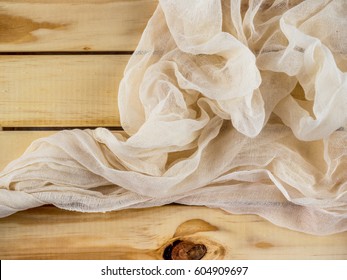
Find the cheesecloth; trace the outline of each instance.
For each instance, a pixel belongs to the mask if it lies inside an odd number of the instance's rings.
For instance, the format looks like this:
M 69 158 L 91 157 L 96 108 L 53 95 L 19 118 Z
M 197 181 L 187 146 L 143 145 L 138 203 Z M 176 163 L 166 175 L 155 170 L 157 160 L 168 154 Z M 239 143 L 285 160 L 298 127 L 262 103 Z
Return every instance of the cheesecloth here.
M 122 126 L 125 132 L 112 132 L 104 128 L 62 131 L 34 142 L 20 158 L 10 163 L 0 174 L 0 216 L 4 217 L 17 211 L 52 203 L 60 208 L 86 212 L 100 212 L 130 208 L 158 206 L 174 202 L 189 205 L 204 205 L 234 213 L 257 214 L 277 225 L 312 234 L 323 235 L 347 230 L 347 133 L 344 129 L 347 123 L 347 0 L 251 0 L 247 1 L 235 0 L 161 0 L 126 68 L 120 85 L 118 103 Z

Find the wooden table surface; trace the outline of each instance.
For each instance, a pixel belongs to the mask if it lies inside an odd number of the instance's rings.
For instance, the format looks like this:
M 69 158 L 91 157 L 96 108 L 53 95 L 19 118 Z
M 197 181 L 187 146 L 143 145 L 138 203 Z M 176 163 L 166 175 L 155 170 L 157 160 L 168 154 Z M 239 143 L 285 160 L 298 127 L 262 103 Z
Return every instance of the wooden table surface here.
M 20 156 L 33 140 L 55 133 L 51 129 L 94 127 L 103 126 L 118 130 L 120 125 L 117 103 L 118 86 L 126 64 L 137 44 L 148 20 L 157 6 L 156 0 L 9 0 L 0 2 L 0 124 L 0 170 L 13 159 Z M 50 205 L 17 213 L 11 216 L 0 219 L 0 259 L 162 259 L 164 255 L 210 259 L 347 259 L 347 232 L 324 237 L 313 236 L 278 227 L 255 215 L 232 215 L 216 209 L 175 205 L 161 207 L 93 214 L 64 211 Z M 193 248 L 188 254 L 184 248 Z

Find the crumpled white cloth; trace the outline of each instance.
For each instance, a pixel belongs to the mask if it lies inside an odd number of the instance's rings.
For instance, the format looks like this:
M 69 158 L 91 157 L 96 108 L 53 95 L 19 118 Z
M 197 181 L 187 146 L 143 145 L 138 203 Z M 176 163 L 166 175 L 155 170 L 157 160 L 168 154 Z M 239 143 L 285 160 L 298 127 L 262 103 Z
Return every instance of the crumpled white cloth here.
M 156 206 L 174 202 L 178 203 L 221 208 L 232 213 L 257 214 L 280 226 L 313 234 L 323 235 L 347 230 L 347 133 L 344 129 L 347 122 L 347 2 L 343 0 L 271 0 L 203 0 L 161 0 L 126 68 L 119 90 L 119 109 L 124 133 L 111 132 L 106 129 L 62 131 L 52 136 L 35 141 L 20 158 L 9 164 L 0 174 L 0 216 L 7 216 L 17 211 L 49 203 L 65 209 L 89 212 Z

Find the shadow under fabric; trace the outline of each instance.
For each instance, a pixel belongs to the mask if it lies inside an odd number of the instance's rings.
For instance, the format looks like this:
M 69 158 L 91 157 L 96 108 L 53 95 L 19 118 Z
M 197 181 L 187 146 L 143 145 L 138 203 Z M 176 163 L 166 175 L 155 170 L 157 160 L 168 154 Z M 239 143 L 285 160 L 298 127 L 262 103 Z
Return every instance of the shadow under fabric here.
M 125 133 L 113 132 L 103 128 L 63 131 L 34 142 L 20 158 L 10 163 L 0 174 L 0 217 L 7 216 L 18 211 L 50 203 L 65 209 L 87 212 L 100 212 L 130 208 L 151 207 L 175 202 L 190 205 L 203 205 L 236 213 L 257 214 L 277 225 L 312 234 L 323 235 L 347 230 L 347 133 L 344 129 L 347 123 L 347 2 L 343 0 L 271 1 L 252 0 L 248 1 L 234 0 L 177 1 L 161 0 L 126 68 L 119 90 L 119 107 L 121 120 Z

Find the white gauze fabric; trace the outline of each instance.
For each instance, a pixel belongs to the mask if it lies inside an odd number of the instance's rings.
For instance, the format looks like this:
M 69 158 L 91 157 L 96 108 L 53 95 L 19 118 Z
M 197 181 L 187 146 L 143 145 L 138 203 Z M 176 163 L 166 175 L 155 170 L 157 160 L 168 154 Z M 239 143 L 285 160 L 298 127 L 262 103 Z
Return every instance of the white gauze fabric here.
M 124 133 L 110 131 L 104 128 L 63 131 L 49 137 L 35 141 L 20 158 L 10 163 L 0 174 L 0 215 L 4 217 L 20 210 L 47 204 L 70 210 L 93 212 L 156 206 L 173 203 L 221 208 L 232 213 L 257 214 L 280 226 L 317 235 L 330 234 L 347 230 L 347 133 L 344 129 L 347 122 L 347 0 L 277 0 L 273 1 L 261 0 L 189 0 L 161 0 L 126 68 L 119 90 L 119 110 Z

